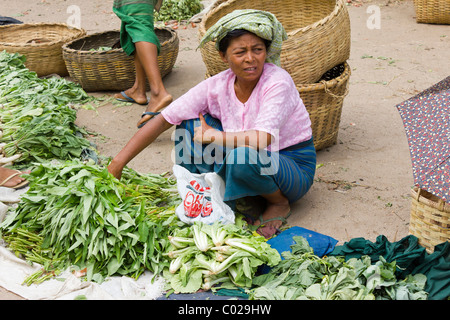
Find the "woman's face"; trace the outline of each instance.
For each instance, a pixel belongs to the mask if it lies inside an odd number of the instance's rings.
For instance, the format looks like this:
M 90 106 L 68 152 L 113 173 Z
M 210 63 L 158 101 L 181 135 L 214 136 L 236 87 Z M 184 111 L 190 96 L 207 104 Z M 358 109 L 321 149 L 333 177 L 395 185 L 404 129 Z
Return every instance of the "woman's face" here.
M 239 81 L 257 82 L 261 76 L 266 58 L 266 48 L 262 39 L 253 34 L 244 34 L 242 36 L 232 39 L 225 53 L 219 52 L 223 61 L 228 64 L 237 77 Z

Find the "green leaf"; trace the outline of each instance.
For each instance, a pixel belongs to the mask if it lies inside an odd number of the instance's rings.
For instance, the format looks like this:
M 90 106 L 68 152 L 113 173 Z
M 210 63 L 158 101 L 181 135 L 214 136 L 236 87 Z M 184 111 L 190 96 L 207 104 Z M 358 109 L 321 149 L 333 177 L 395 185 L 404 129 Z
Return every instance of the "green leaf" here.
M 117 271 L 122 265 L 122 263 L 120 263 L 118 259 L 114 257 L 109 262 L 107 266 L 108 274 L 109 275 L 114 275 Z
M 201 287 L 202 283 L 202 269 L 195 269 L 187 275 L 182 280 L 180 273 L 176 274 L 171 278 L 170 283 L 171 287 L 178 293 L 190 293 L 198 291 Z M 185 285 L 182 284 L 184 279 Z
M 149 229 L 146 222 L 141 222 L 138 227 L 139 239 L 139 241 L 144 242 L 146 242 L 149 236 Z
M 82 224 L 85 226 L 89 218 L 93 211 L 92 208 L 92 206 L 94 198 L 92 195 L 85 195 L 82 199 L 83 208 L 82 215 Z

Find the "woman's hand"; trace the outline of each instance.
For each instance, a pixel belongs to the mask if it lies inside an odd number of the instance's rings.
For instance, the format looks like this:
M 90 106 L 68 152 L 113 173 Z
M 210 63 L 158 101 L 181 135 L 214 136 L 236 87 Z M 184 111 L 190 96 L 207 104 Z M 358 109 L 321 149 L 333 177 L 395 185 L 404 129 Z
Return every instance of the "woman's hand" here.
M 213 143 L 213 142 L 218 140 L 222 136 L 222 132 L 213 128 L 207 124 L 202 114 L 200 112 L 199 116 L 200 122 L 201 125 L 195 128 L 194 129 L 194 134 L 193 141 L 202 144 L 208 144 Z
M 109 172 L 110 173 L 115 177 L 120 180 L 122 174 L 123 168 L 123 166 L 119 166 L 113 159 L 110 163 L 107 168 Z

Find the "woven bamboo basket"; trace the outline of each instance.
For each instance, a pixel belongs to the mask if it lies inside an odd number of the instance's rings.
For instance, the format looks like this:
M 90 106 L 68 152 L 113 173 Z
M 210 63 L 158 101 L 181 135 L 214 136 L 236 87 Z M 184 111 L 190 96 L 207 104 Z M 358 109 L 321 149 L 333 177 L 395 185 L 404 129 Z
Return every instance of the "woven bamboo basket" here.
M 414 6 L 416 14 L 416 21 L 419 23 L 442 24 L 450 24 L 450 0 L 414 0 Z
M 57 74 L 63 76 L 69 75 L 62 55 L 62 46 L 67 42 L 85 35 L 85 30 L 58 23 L 36 23 L 34 24 L 17 24 L 0 26 L 0 51 L 6 50 L 8 52 L 13 53 L 17 52 L 26 56 L 25 66 L 31 71 L 36 72 L 38 76 L 43 76 L 51 74 Z
M 120 31 L 116 30 L 92 34 L 68 43 L 63 46 L 63 57 L 70 75 L 73 80 L 81 85 L 85 91 L 111 91 L 124 90 L 132 87 L 135 81 L 135 72 L 134 57 L 127 55 L 119 45 Z M 179 39 L 177 33 L 171 28 L 165 27 L 163 28 L 155 28 L 155 32 L 161 44 L 161 49 L 158 58 L 158 65 L 162 78 L 171 72 L 177 58 L 179 49 Z M 113 49 L 105 51 L 96 50 L 100 47 L 114 47 Z
M 229 0 L 221 3 L 205 14 L 199 26 L 199 34 L 200 40 L 209 28 L 217 22 L 220 18 L 237 9 L 256 9 L 272 12 L 283 25 L 288 35 L 288 39 L 283 42 L 281 57 L 281 66 L 290 73 L 295 83 L 314 83 L 318 81 L 323 73 L 348 60 L 350 53 L 350 22 L 348 12 L 343 0 L 289 0 L 281 2 L 270 0 Z M 201 54 L 207 70 L 207 74 L 214 75 L 228 68 L 218 55 L 214 42 L 208 42 L 201 49 Z
M 301 85 L 296 86 L 310 116 L 315 148 L 317 151 L 336 144 L 337 140 L 344 98 L 348 94 L 349 80 L 351 72 L 350 67 L 346 62 L 331 69 L 324 74 L 321 81 L 317 83 Z
M 419 240 L 419 244 L 426 248 L 429 253 L 433 252 L 435 246 L 442 243 L 450 240 L 450 204 L 446 203 L 441 199 L 422 189 L 416 187 L 411 189 L 412 205 L 411 209 L 409 230 L 412 235 L 416 236 Z

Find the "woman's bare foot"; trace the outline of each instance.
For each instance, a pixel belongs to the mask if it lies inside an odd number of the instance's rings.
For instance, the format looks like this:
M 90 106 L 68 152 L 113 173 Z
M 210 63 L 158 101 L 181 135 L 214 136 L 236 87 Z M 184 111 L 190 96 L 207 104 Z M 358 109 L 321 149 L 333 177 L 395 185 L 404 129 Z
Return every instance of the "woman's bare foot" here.
M 158 112 L 169 105 L 173 100 L 172 96 L 167 93 L 164 95 L 151 96 L 150 101 L 147 107 L 146 112 Z M 154 116 L 152 115 L 143 115 L 140 120 L 137 124 L 138 127 L 149 120 Z
M 127 96 L 135 101 L 135 103 L 143 105 L 147 103 L 148 99 L 145 92 L 141 92 L 137 90 L 134 87 L 129 89 L 124 91 L 124 92 L 126 96 L 125 97 L 122 93 L 118 93 L 114 95 L 115 98 L 121 100 L 130 102 L 134 102 L 132 101 L 128 101 Z
M 288 201 L 284 202 L 276 203 L 267 203 L 266 209 L 262 215 L 262 218 L 264 226 L 268 226 L 276 228 L 280 228 L 285 220 L 288 216 L 290 212 L 290 206 Z M 259 219 L 255 221 L 255 225 L 261 225 L 261 221 Z
M 259 219 L 257 219 L 254 223 L 255 226 L 259 226 L 256 233 L 258 233 L 266 238 L 270 238 L 277 233 L 279 229 L 285 222 L 290 213 L 290 204 L 288 199 L 284 196 L 280 190 L 278 190 L 272 194 L 262 195 L 267 201 L 266 208 Z
M 27 180 L 19 175 L 24 174 L 30 173 L 28 172 L 30 171 L 25 172 L 21 172 L 16 170 L 10 169 L 4 167 L 0 167 L 0 186 L 5 187 L 11 188 L 15 188 L 22 187 L 26 185 Z

